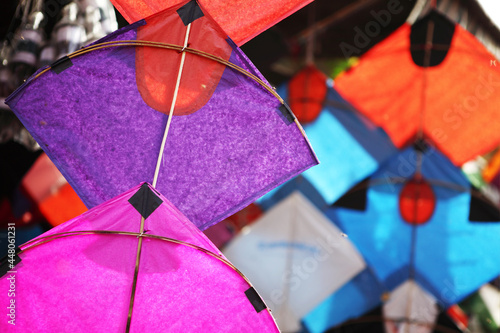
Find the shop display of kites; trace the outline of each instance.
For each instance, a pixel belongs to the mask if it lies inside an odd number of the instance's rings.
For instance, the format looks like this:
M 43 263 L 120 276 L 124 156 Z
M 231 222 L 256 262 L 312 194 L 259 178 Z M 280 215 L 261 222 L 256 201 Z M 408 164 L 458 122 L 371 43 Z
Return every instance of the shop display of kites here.
M 346 2 L 344 7 L 321 0 L 252 1 L 190 0 L 67 0 L 52 12 L 46 0 L 20 0 L 0 51 L 0 228 L 5 231 L 0 268 L 0 307 L 4 309 L 1 332 L 185 332 L 390 333 L 493 333 L 500 325 L 500 294 L 494 280 L 500 276 L 500 152 L 500 124 L 496 121 L 500 100 L 500 60 L 497 64 L 500 29 L 485 23 L 481 0 L 432 0 L 393 4 L 378 0 Z M 268 46 L 258 50 L 275 71 L 288 77 L 274 85 L 243 51 L 257 35 L 287 48 L 279 60 Z M 353 29 L 356 58 L 348 58 L 341 42 L 345 59 L 332 59 L 332 48 L 321 50 L 330 33 L 342 34 Z M 279 32 L 295 22 L 292 32 Z M 396 14 L 409 15 L 406 24 Z M 330 5 L 334 13 L 319 12 Z M 324 74 L 342 72 L 335 78 Z

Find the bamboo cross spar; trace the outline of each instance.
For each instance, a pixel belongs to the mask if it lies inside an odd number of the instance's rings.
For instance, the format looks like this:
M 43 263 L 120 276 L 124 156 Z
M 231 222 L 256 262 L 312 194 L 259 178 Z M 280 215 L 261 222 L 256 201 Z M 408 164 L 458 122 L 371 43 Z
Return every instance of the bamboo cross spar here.
M 154 188 L 156 186 L 161 165 L 167 137 L 174 111 L 179 89 L 181 79 L 185 61 L 186 53 L 184 49 L 188 46 L 189 35 L 192 23 L 188 23 L 186 30 L 181 58 L 172 101 L 165 130 L 159 152 L 152 185 Z M 144 226 L 145 220 L 143 216 L 141 216 L 140 229 L 140 233 L 138 236 L 138 244 L 135 269 L 130 300 L 129 312 L 128 315 L 126 332 L 129 333 L 132 318 L 134 302 L 140 263 L 142 246 L 144 232 Z

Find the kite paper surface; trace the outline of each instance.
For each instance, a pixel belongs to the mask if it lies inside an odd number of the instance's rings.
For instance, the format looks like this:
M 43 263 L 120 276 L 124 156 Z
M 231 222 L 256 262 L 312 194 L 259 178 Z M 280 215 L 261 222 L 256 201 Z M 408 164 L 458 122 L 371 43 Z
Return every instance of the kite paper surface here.
M 474 208 L 471 205 L 471 186 L 464 174 L 439 152 L 430 148 L 422 155 L 421 173 L 423 178 L 429 182 L 436 198 L 434 210 L 428 221 L 419 225 L 413 225 L 405 221 L 401 215 L 399 201 L 405 182 L 394 182 L 390 180 L 401 180 L 406 181 L 412 179 L 417 169 L 418 154 L 412 147 L 391 159 L 371 177 L 366 192 L 366 207 L 360 210 L 335 206 L 325 213 L 331 219 L 348 235 L 373 271 L 377 278 L 388 290 L 392 290 L 413 276 L 416 283 L 435 298 L 440 306 L 446 308 L 460 300 L 500 274 L 498 259 L 500 255 L 500 222 L 481 222 L 470 220 L 469 216 Z
M 274 187 L 318 163 L 316 158 L 300 127 L 276 97 L 253 79 L 216 61 L 196 54 L 180 52 L 188 29 L 178 11 L 187 6 L 195 6 L 194 2 L 185 2 L 180 6 L 168 9 L 120 30 L 102 39 L 99 43 L 122 41 L 167 43 L 181 46 L 174 50 L 148 46 L 115 46 L 92 51 L 61 62 L 60 66 L 30 79 L 6 101 L 60 170 L 87 206 L 92 207 L 112 198 L 143 181 L 152 183 L 183 53 L 185 57 L 177 100 L 160 167 L 156 187 L 198 227 L 204 229 L 241 209 Z M 195 7 L 195 18 L 189 25 L 188 48 L 199 50 L 240 67 L 269 85 L 246 57 L 211 18 Z
M 250 279 L 271 309 L 276 317 L 280 329 L 287 332 L 296 331 L 300 328 L 300 319 L 304 316 L 328 296 L 360 272 L 366 265 L 350 241 L 342 236 L 340 230 L 336 227 L 311 203 L 298 191 L 293 193 L 272 208 L 262 217 L 233 239 L 224 250 L 224 254 Z
M 313 0 L 242 0 L 236 1 L 214 0 L 202 0 L 198 2 L 214 17 L 228 35 L 239 45 L 245 44 L 244 43 L 298 10 Z M 161 11 L 167 8 L 183 2 L 178 0 L 112 0 L 112 2 L 117 9 L 129 23 L 134 22 Z
M 225 259 L 214 245 L 185 217 L 166 199 L 145 184 L 141 187 L 136 187 L 109 201 L 47 232 L 34 241 L 37 246 L 22 245 L 24 252 L 19 254 L 22 261 L 15 266 L 15 273 L 9 273 L 0 279 L 0 288 L 8 291 L 11 281 L 15 281 L 15 296 L 8 296 L 7 291 L 0 296 L 1 307 L 6 309 L 14 299 L 15 305 L 15 327 L 4 320 L 0 321 L 0 332 L 125 332 L 138 245 L 138 234 L 140 230 L 141 214 L 146 216 L 144 233 L 152 237 L 161 236 L 188 243 L 199 248 L 174 243 L 156 238 L 143 238 L 141 257 L 130 332 L 279 332 L 268 310 L 257 312 L 245 293 L 251 286 L 235 269 L 217 258 Z M 131 235 L 112 234 L 77 233 L 91 230 L 135 233 Z M 142 191 L 149 191 L 151 196 L 141 207 L 145 195 Z M 70 233 L 68 237 L 56 237 L 62 233 Z

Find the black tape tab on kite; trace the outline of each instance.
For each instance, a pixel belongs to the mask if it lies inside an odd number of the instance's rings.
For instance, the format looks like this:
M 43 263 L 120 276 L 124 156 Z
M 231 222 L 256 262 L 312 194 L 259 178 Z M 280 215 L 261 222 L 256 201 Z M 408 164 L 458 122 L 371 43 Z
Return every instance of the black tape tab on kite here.
M 73 64 L 69 57 L 67 56 L 65 56 L 55 61 L 51 66 L 51 70 L 57 74 L 59 74 L 65 70 L 73 66 Z
M 294 122 L 295 118 L 295 117 L 292 111 L 289 106 L 285 103 L 283 103 L 278 109 L 280 112 L 281 117 L 285 122 L 288 125 L 292 124 Z
M 455 24 L 447 18 L 436 11 L 432 10 L 427 15 L 415 22 L 412 26 L 410 36 L 411 50 L 410 50 L 413 62 L 420 67 L 431 67 L 439 65 L 447 56 L 455 30 Z M 429 33 L 432 33 L 431 40 L 427 40 Z M 431 43 L 431 49 L 425 49 L 428 47 L 427 42 Z
M 414 142 L 413 147 L 415 150 L 420 152 L 423 153 L 427 152 L 430 148 L 430 146 L 428 142 L 426 140 L 422 139 L 418 139 Z
M 469 212 L 469 221 L 473 223 L 500 223 L 500 211 L 497 206 L 492 203 L 476 188 L 472 185 L 471 192 L 471 196 Z
M 195 0 L 192 0 L 177 10 L 177 12 L 184 24 L 186 26 L 194 21 L 199 18 L 203 17 L 205 15 L 204 14 L 198 4 Z
M 365 211 L 367 206 L 367 191 L 369 184 L 369 179 L 367 178 L 356 185 L 352 188 L 335 202 L 332 206 L 335 207 L 345 208 L 353 210 L 361 211 Z
M 257 313 L 258 313 L 267 308 L 267 307 L 262 299 L 255 289 L 251 287 L 245 291 L 245 294 L 250 302 L 253 306 Z
M 146 219 L 163 203 L 162 199 L 154 192 L 151 189 L 147 183 L 144 183 L 136 193 L 129 199 L 129 203 Z
M 18 247 L 15 248 L 15 253 L 12 253 L 7 255 L 1 259 L 0 260 L 0 277 L 2 277 L 8 273 L 9 271 L 13 270 L 16 265 L 20 262 L 21 262 L 21 258 L 17 254 L 22 250 Z

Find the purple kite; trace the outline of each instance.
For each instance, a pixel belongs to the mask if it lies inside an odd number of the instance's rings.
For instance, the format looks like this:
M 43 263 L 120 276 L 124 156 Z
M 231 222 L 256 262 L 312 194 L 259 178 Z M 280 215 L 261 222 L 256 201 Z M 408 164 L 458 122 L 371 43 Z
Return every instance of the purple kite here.
M 147 184 L 143 184 L 57 227 L 25 244 L 14 254 L 12 250 L 2 264 L 4 276 L 0 279 L 0 306 L 4 311 L 4 320 L 0 321 L 0 332 L 179 332 L 279 332 L 266 305 L 248 281 L 195 226 L 166 199 Z M 139 222 L 142 218 L 145 232 L 140 232 Z
M 208 14 L 194 0 L 184 2 L 117 31 L 91 45 L 57 61 L 51 66 L 39 70 L 6 101 L 89 208 L 112 198 L 141 182 L 149 182 L 162 193 L 199 228 L 203 230 L 246 206 L 271 189 L 318 163 L 301 127 L 288 107 L 265 79 Z

